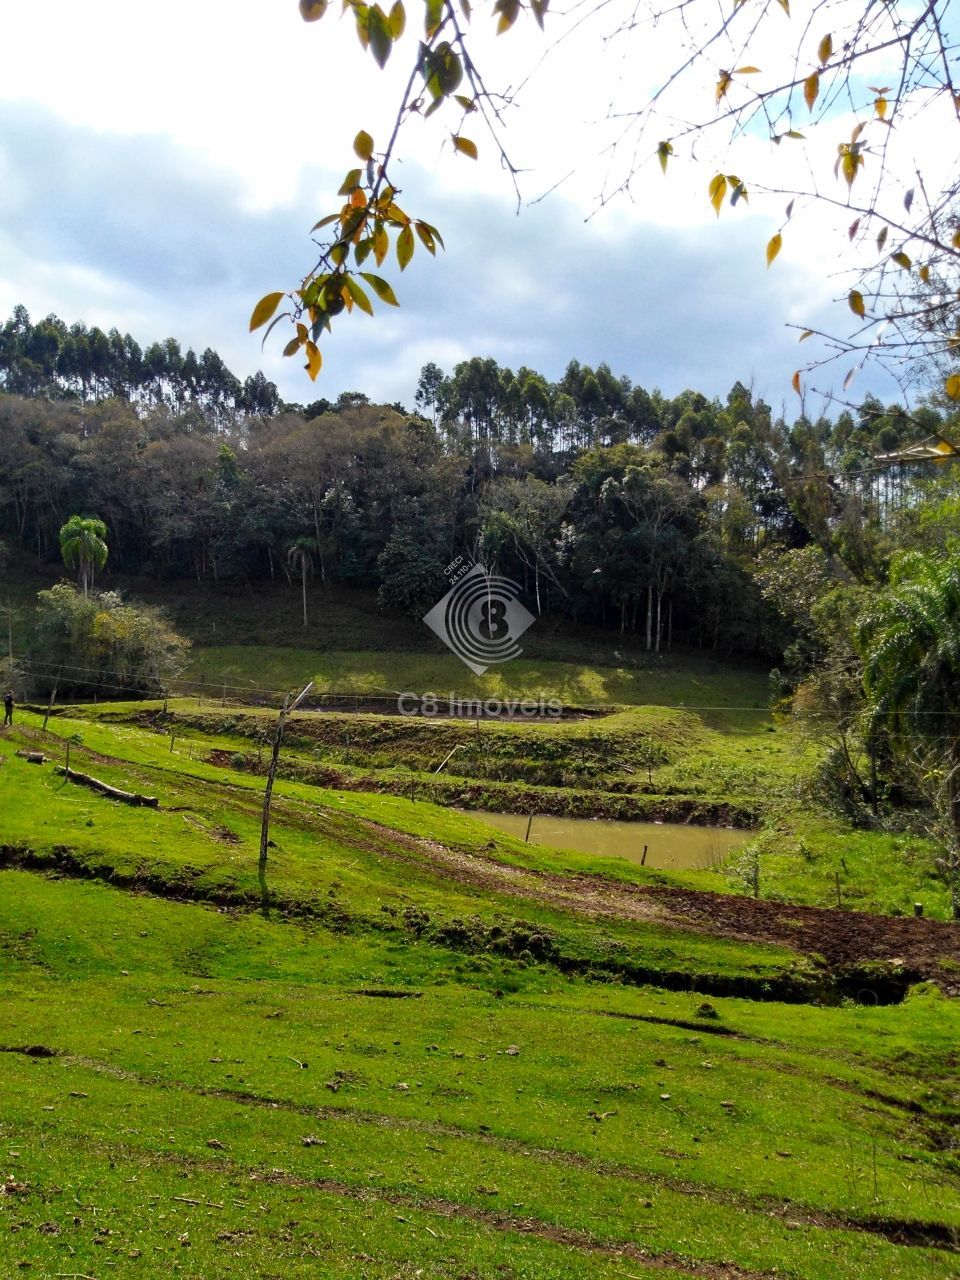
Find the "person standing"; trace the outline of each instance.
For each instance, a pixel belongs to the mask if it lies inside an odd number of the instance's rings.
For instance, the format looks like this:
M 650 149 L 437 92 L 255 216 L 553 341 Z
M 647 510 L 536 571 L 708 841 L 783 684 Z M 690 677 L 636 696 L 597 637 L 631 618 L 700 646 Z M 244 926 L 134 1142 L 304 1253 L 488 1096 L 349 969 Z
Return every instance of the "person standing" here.
M 8 690 L 5 695 L 4 700 L 4 719 L 3 723 L 5 727 L 13 724 L 14 695 L 12 691 Z

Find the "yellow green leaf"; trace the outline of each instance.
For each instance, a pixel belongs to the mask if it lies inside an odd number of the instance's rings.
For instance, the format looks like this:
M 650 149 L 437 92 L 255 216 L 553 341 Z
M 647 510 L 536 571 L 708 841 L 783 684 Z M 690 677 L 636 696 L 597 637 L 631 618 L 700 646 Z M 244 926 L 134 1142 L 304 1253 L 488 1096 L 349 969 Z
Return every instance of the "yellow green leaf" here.
M 833 45 L 832 34 L 828 34 L 822 38 L 818 46 L 818 59 L 821 65 L 828 62 L 833 52 Z
M 448 41 L 441 41 L 432 51 L 428 50 L 423 56 L 421 69 L 425 80 L 427 89 L 435 103 L 455 93 L 463 78 L 463 64 L 459 55 Z
M 441 25 L 443 14 L 443 0 L 426 0 L 425 11 L 425 33 L 428 39 L 434 35 Z
M 354 13 L 358 38 L 362 47 L 366 50 L 369 46 L 369 32 L 368 27 L 369 9 L 367 5 L 363 4 L 354 4 Z
M 411 227 L 408 223 L 399 233 L 396 246 L 397 260 L 402 271 L 412 258 L 414 250 L 414 235 Z
M 418 220 L 414 224 L 415 229 L 418 236 L 431 255 L 435 257 L 436 251 L 436 247 L 435 238 L 428 224 Z
M 253 332 L 267 322 L 273 315 L 285 293 L 281 291 L 268 293 L 257 303 L 252 312 L 249 324 L 249 331 Z
M 878 234 L 876 242 L 878 251 L 882 251 L 882 250 L 887 239 L 889 227 L 884 226 Z
M 478 160 L 478 150 L 476 144 L 470 139 L 455 134 L 451 135 L 456 150 L 461 153 L 466 155 L 474 160 Z
M 497 34 L 503 34 L 515 23 L 520 11 L 520 0 L 496 0 L 494 10 L 500 14 L 497 26 Z
M 442 236 L 438 229 L 435 226 L 424 221 L 422 224 L 429 232 L 435 241 L 439 244 L 441 248 L 445 250 L 445 244 Z
M 727 178 L 722 174 L 717 174 L 711 180 L 708 188 L 710 201 L 717 215 L 719 216 L 724 197 L 727 189 Z
M 818 71 L 813 73 L 804 80 L 803 85 L 803 93 L 806 104 L 811 113 L 819 93 L 819 83 L 820 73 Z
M 353 148 L 356 154 L 361 160 L 366 161 L 370 160 L 373 154 L 373 140 L 370 134 L 363 130 L 357 133 L 353 143 Z
M 886 98 L 880 96 L 875 99 L 874 106 L 877 117 L 882 120 L 885 119 L 887 110 L 888 102 Z
M 790 7 L 789 0 L 777 0 L 781 7 L 788 16 L 790 16 Z
M 909 271 L 912 266 L 912 261 L 908 255 L 903 251 L 899 251 L 891 254 L 891 260 L 903 269 Z
M 813 335 L 813 331 L 807 328 L 799 337 L 798 341 L 801 342 Z
M 384 68 L 392 51 L 393 38 L 387 17 L 378 3 L 368 8 L 367 17 L 367 30 L 370 48 L 375 60 L 380 68 Z
M 955 248 L 960 249 L 960 230 L 957 230 L 952 237 L 951 242 L 952 247 Z
M 768 269 L 780 251 L 782 244 L 782 237 L 780 233 L 776 233 L 769 241 L 766 250 L 766 261 Z
M 378 266 L 382 264 L 388 253 L 389 249 L 389 238 L 382 222 L 378 221 L 376 224 L 373 237 L 373 252 Z
M 360 183 L 362 175 L 362 171 L 359 167 L 348 171 L 341 186 L 338 191 L 338 195 L 350 195 L 356 190 Z
M 849 186 L 851 186 L 856 177 L 858 171 L 864 162 L 862 154 L 857 150 L 851 149 L 845 150 L 841 157 L 840 162 L 844 178 Z
M 291 357 L 297 352 L 302 344 L 299 337 L 294 336 L 286 345 L 283 350 L 282 355 L 285 357 Z
M 848 296 L 848 304 L 853 313 L 863 319 L 865 315 L 865 306 L 862 294 L 857 290 L 851 290 Z
M 309 22 L 317 21 L 322 18 L 327 8 L 327 0 L 299 0 L 299 11 L 304 21 Z
M 673 153 L 673 149 L 672 144 L 668 141 L 663 141 L 658 144 L 657 153 L 662 172 L 666 174 L 668 159 Z
M 735 72 L 733 74 L 745 75 L 754 74 L 760 74 L 760 68 L 749 65 L 736 68 Z
M 395 0 L 388 16 L 388 25 L 391 36 L 395 40 L 399 39 L 404 32 L 406 19 L 405 9 L 402 0 Z
M 718 105 L 725 95 L 731 82 L 731 75 L 729 71 L 722 69 L 716 87 L 716 101 Z
M 960 374 L 953 374 L 945 381 L 945 391 L 948 397 L 952 400 L 956 400 L 960 399 Z
M 361 278 L 371 286 L 381 301 L 390 305 L 400 306 L 389 283 L 380 277 L 368 272 L 360 272 Z
M 352 275 L 348 275 L 345 280 L 345 286 L 351 300 L 363 311 L 369 315 L 373 316 L 373 309 L 369 298 L 365 292 Z
M 919 268 L 918 274 L 921 281 L 925 284 L 929 282 L 930 278 L 930 269 L 929 265 L 924 265 Z
M 331 214 L 319 220 L 311 229 L 311 233 L 316 231 L 332 223 L 337 221 L 340 215 L 336 214 Z
M 311 380 L 314 381 L 321 370 L 322 364 L 322 356 L 317 346 L 312 340 L 308 340 L 305 345 L 305 353 L 307 358 L 307 362 L 305 368 L 309 375 Z

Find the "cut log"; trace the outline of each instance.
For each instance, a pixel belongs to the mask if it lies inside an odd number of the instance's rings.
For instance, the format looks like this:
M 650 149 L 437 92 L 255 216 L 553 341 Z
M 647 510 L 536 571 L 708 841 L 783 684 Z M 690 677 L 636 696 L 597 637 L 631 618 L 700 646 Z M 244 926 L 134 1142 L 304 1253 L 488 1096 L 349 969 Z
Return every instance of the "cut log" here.
M 58 766 L 56 772 L 62 775 L 68 780 L 78 784 L 87 786 L 111 798 L 127 804 L 154 808 L 158 808 L 158 798 L 127 791 L 111 786 L 87 774 L 62 766 Z
M 34 764 L 41 764 L 45 763 L 47 758 L 43 752 L 18 750 L 16 756 L 24 759 L 28 762 Z

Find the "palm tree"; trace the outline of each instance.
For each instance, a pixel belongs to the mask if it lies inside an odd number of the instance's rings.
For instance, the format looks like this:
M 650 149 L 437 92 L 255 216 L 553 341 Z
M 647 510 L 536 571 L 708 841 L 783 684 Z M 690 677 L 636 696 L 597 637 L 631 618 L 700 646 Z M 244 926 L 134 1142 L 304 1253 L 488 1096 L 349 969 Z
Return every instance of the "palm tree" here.
M 307 577 L 314 571 L 314 562 L 313 555 L 317 549 L 316 540 L 306 537 L 300 537 L 288 546 L 286 558 L 292 573 L 299 573 L 301 578 L 302 590 L 303 624 L 304 628 L 308 626 L 307 605 Z
M 893 749 L 913 765 L 918 783 L 943 822 L 942 842 L 946 845 L 953 917 L 960 920 L 960 554 L 936 561 L 917 552 L 896 559 L 891 571 L 890 585 L 859 623 L 859 647 L 864 660 L 864 682 L 872 728 L 885 728 Z
M 83 517 L 74 514 L 60 529 L 59 538 L 63 561 L 67 568 L 76 570 L 85 596 L 87 596 L 97 571 L 103 569 L 108 557 L 108 548 L 106 542 L 107 528 L 104 522 L 95 517 Z

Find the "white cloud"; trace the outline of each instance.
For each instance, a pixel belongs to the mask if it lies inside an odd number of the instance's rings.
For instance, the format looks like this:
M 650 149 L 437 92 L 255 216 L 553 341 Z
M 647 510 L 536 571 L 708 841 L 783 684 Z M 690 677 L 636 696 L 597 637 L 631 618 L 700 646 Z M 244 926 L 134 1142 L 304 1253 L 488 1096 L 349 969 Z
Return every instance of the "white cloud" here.
M 8 129 L 0 150 L 0 261 L 5 279 L 0 299 L 23 300 L 31 309 L 130 329 L 144 341 L 171 332 L 193 346 L 215 345 L 242 377 L 260 363 L 289 398 L 303 400 L 349 388 L 410 402 L 420 364 L 430 358 L 445 366 L 470 354 L 488 354 L 556 376 L 570 357 L 599 361 L 668 392 L 691 384 L 715 393 L 753 372 L 769 397 L 786 395 L 798 350 L 782 322 L 825 323 L 829 299 L 842 288 L 823 269 L 842 265 L 831 215 L 790 222 L 780 260 L 766 273 L 762 247 L 779 224 L 783 201 L 725 211 L 719 228 L 706 200 L 707 149 L 692 166 L 680 147 L 666 179 L 649 163 L 636 183 L 636 203 L 617 201 L 583 224 L 612 162 L 606 146 L 622 127 L 605 115 L 635 107 L 663 71 L 656 59 L 670 27 L 598 44 L 597 35 L 614 29 L 618 7 L 603 8 L 589 31 L 560 42 L 519 96 L 525 109 L 508 113 L 510 155 L 522 168 L 525 195 L 542 192 L 573 167 L 577 173 L 552 197 L 515 217 L 511 187 L 474 120 L 468 127 L 482 148 L 480 164 L 450 154 L 443 111 L 425 124 L 413 120 L 405 134 L 404 199 L 443 230 L 450 251 L 431 264 L 422 251 L 400 281 L 402 312 L 343 321 L 325 347 L 326 368 L 316 386 L 245 333 L 250 306 L 263 291 L 292 285 L 310 261 L 307 228 L 329 206 L 359 123 L 381 138 L 396 99 L 402 59 L 380 77 L 333 8 L 321 23 L 305 27 L 292 0 L 237 0 L 228 6 L 169 0 L 161 10 L 120 0 L 99 0 L 95 10 L 66 0 L 6 7 L 0 13 L 0 43 L 11 50 L 0 89 Z M 492 86 L 520 84 L 541 46 L 532 25 L 496 41 L 486 12 L 474 19 L 480 65 L 495 68 Z M 798 153 L 750 135 L 740 145 L 750 166 L 779 183 Z M 774 23 L 748 53 L 767 73 L 788 47 Z M 829 173 L 833 140 L 813 143 L 812 164 Z M 681 103 L 691 116 L 712 103 L 712 76 L 706 73 L 702 102 Z M 635 154 L 648 162 L 658 137 L 647 136 Z M 614 167 L 633 156 L 629 138 L 612 157 Z M 795 0 L 792 31 L 803 29 L 802 0 Z M 855 0 L 839 0 L 837 24 Z

